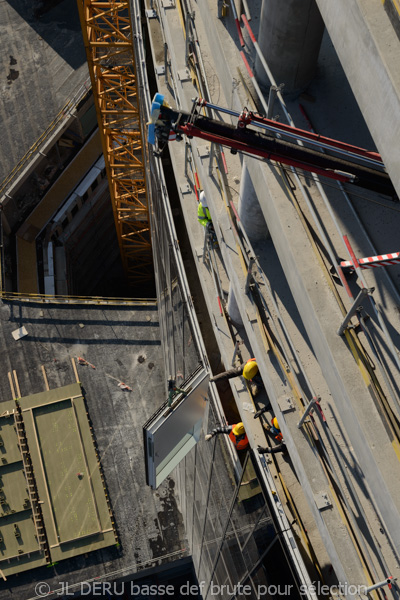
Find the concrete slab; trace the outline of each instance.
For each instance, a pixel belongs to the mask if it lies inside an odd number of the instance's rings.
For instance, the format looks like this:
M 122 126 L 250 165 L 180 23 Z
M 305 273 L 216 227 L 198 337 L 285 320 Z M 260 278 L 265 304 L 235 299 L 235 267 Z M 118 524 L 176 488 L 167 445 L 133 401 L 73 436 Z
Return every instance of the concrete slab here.
M 398 194 L 400 194 L 400 148 L 398 142 L 400 134 L 400 121 L 397 116 L 400 112 L 400 79 L 398 67 L 400 60 L 400 42 L 382 3 L 377 3 L 372 0 L 358 0 L 350 6 L 345 0 L 333 3 L 329 0 L 316 0 L 319 8 L 355 96 L 377 146 L 383 158 Z
M 57 389 L 66 386 L 77 387 L 71 359 L 81 355 L 97 369 L 76 364 L 79 378 L 83 386 L 98 450 L 104 471 L 105 483 L 114 512 L 121 545 L 100 548 L 104 541 L 95 536 L 72 545 L 66 543 L 52 550 L 58 566 L 20 573 L 18 579 L 0 582 L 0 595 L 7 600 L 18 594 L 22 598 L 32 598 L 36 581 L 47 581 L 52 590 L 59 590 L 62 582 L 68 581 L 72 585 L 98 576 L 110 581 L 122 574 L 128 576 L 138 571 L 169 562 L 186 554 L 182 518 L 177 508 L 173 487 L 163 484 L 155 494 L 146 486 L 142 442 L 142 425 L 160 405 L 165 398 L 165 379 L 159 332 L 157 306 L 75 306 L 3 302 L 0 307 L 0 352 L 8 368 L 17 372 L 22 395 L 43 393 L 45 386 L 41 365 L 45 367 L 48 383 L 56 401 L 61 402 L 64 393 Z M 10 332 L 23 324 L 31 334 L 16 344 Z M 0 380 L 0 396 L 10 398 L 10 387 L 6 377 Z M 79 543 L 86 543 L 87 553 L 76 556 Z M 132 392 L 122 390 L 117 384 L 122 380 L 132 388 Z M 82 404 L 77 419 L 87 419 Z M 91 473 L 94 466 L 87 464 Z M 100 510 L 99 515 L 102 524 L 103 516 Z
M 1 101 L 0 113 L 3 126 L 3 151 L 0 157 L 0 182 L 5 177 L 39 137 L 48 126 L 67 101 L 88 77 L 85 55 L 77 8 L 67 0 L 51 4 L 34 2 L 27 0 L 10 0 L 1 4 L 0 11 L 0 28 L 2 73 L 6 74 L 1 85 Z

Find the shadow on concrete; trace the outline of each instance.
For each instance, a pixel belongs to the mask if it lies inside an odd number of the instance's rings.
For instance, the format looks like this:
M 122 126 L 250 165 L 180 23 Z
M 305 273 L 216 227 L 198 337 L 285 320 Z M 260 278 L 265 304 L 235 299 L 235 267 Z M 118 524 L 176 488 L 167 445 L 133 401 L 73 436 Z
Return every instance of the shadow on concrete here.
M 362 496 L 370 503 L 375 514 L 379 515 L 378 510 L 366 484 L 365 476 L 352 448 L 348 457 L 339 444 L 332 443 L 331 447 L 345 482 L 345 488 L 354 507 L 353 512 L 353 517 L 360 531 L 364 537 L 365 542 L 384 572 L 387 566 L 383 563 L 379 544 L 368 522 L 365 521 L 363 511 L 359 508 L 362 504 L 360 496 Z M 343 431 L 341 424 L 332 405 L 330 407 L 333 419 L 339 430 Z M 386 535 L 386 541 L 394 553 L 395 551 L 390 536 Z M 380 531 L 384 535 L 385 533 L 383 524 L 379 523 Z M 336 490 L 341 495 L 340 491 L 335 483 Z M 347 484 L 350 477 L 352 485 Z M 359 490 L 357 491 L 354 485 L 358 486 Z M 349 459 L 350 455 L 354 462 Z
M 75 70 L 79 68 L 86 60 L 86 56 L 82 36 L 78 11 L 76 2 L 68 0 L 7 0 L 8 4 L 20 15 L 53 50 Z

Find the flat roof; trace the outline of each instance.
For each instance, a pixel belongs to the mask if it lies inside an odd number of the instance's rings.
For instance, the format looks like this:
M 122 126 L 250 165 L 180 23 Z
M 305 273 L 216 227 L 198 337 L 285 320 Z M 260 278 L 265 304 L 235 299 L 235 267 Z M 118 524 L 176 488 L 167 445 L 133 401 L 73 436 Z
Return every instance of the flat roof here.
M 0 383 L 0 415 L 15 408 L 12 397 L 19 396 L 33 464 L 44 458 L 45 469 L 35 473 L 46 526 L 51 557 L 58 565 L 44 566 L 43 558 L 38 566 L 2 581 L 0 572 L 0 594 L 3 600 L 35 598 L 34 585 L 39 581 L 47 582 L 51 590 L 60 590 L 63 582 L 69 582 L 71 592 L 81 582 L 101 577 L 111 581 L 188 556 L 183 523 L 173 488 L 165 483 L 155 493 L 146 485 L 141 427 L 166 399 L 164 364 L 161 344 L 157 305 L 146 304 L 133 306 L 47 304 L 24 301 L 2 301 L 0 305 L 0 352 L 4 371 Z M 86 494 L 87 507 L 83 503 L 78 486 L 88 485 L 88 477 L 78 478 L 78 473 L 85 472 L 84 462 L 79 459 L 81 444 L 77 423 L 87 422 L 86 407 L 91 421 L 82 437 L 82 444 L 92 444 L 91 437 L 93 433 L 103 469 L 106 490 L 113 512 L 120 545 L 112 544 L 95 550 L 97 537 L 84 538 L 85 531 L 98 526 L 92 494 Z M 73 511 L 63 510 L 68 485 L 76 488 L 76 500 L 86 515 L 82 527 L 73 521 Z M 57 462 L 48 444 L 55 441 L 59 456 L 65 455 L 64 466 L 57 466 L 60 472 L 65 469 L 59 493 L 54 492 L 54 479 Z M 23 326 L 29 335 L 14 341 L 12 331 Z M 85 543 L 88 549 L 73 555 L 71 546 Z M 48 483 L 51 503 L 46 499 L 44 472 Z M 107 518 L 105 509 L 99 509 L 100 524 Z M 121 389 L 118 382 L 123 382 L 132 388 L 132 392 Z M 68 539 L 69 533 L 80 538 L 70 545 Z M 78 364 L 78 355 L 94 366 Z M 0 432 L 5 445 L 7 440 L 4 427 Z M 50 506 L 55 516 L 55 529 L 51 520 Z M 76 455 L 71 455 L 71 444 L 76 447 Z M 35 439 L 33 422 L 37 431 L 38 445 Z M 10 422 L 0 417 L 0 425 Z M 92 486 L 100 490 L 100 480 Z

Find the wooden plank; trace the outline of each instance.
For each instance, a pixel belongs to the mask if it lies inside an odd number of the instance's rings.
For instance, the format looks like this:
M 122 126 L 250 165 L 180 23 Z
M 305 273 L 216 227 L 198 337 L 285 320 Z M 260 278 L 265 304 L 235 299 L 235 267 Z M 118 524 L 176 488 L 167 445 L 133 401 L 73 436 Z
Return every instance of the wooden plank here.
M 76 357 L 71 357 L 72 366 L 75 374 L 76 382 L 79 383 L 81 383 L 80 382 L 76 365 L 75 358 Z
M 16 388 L 18 394 L 18 398 L 21 398 L 21 393 L 18 380 L 17 375 L 15 370 L 13 370 L 14 380 L 15 380 Z
M 41 368 L 45 383 L 46 391 L 48 391 L 50 390 L 46 373 L 44 365 L 41 365 Z
M 46 402 L 32 406 L 33 407 L 22 408 L 22 412 L 26 412 L 35 409 L 43 407 L 51 406 L 51 405 L 67 401 L 67 400 L 71 400 L 75 399 L 80 398 L 83 396 L 81 395 L 78 395 L 74 396 L 66 396 L 68 397 L 58 399 L 50 402 Z
M 12 375 L 9 371 L 8 373 L 8 377 L 10 385 L 12 397 L 14 399 L 16 398 L 15 391 L 12 378 Z

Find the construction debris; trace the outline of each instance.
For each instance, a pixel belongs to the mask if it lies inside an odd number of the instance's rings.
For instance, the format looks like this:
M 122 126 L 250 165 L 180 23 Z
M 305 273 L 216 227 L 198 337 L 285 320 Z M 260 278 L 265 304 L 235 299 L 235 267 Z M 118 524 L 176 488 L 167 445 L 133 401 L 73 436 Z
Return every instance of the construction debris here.
M 132 388 L 130 387 L 126 384 L 122 382 L 119 382 L 118 385 L 122 390 L 132 391 Z
M 83 358 L 78 356 L 77 358 L 78 362 L 79 365 L 90 366 L 91 368 L 96 369 L 96 367 Z
M 24 326 L 20 328 L 13 331 L 12 334 L 14 340 L 18 340 L 28 335 L 28 333 L 25 327 Z

